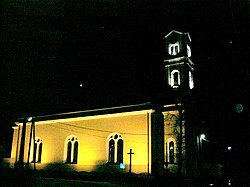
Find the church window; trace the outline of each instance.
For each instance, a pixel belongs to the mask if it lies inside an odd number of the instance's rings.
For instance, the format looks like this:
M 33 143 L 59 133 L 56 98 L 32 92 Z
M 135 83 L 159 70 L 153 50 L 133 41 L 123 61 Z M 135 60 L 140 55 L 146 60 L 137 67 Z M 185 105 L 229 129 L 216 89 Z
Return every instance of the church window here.
M 77 140 L 74 144 L 74 148 L 73 159 L 73 163 L 77 163 L 78 153 L 78 144 Z
M 33 160 L 32 162 L 41 163 L 42 155 L 42 149 L 43 143 L 41 138 L 37 137 L 36 139 L 35 137 L 35 142 L 33 146 L 33 154 L 30 156 L 34 159 Z
M 77 164 L 78 156 L 78 144 L 79 146 L 78 140 L 76 136 L 70 135 L 72 136 L 67 137 L 65 141 L 65 145 L 66 157 L 65 162 L 68 164 Z
M 121 139 L 119 139 L 117 143 L 117 161 L 118 163 L 122 163 L 123 161 L 123 140 Z
M 73 143 L 69 142 L 67 144 L 67 156 L 66 163 L 70 163 L 71 161 L 71 156 L 72 144 Z
M 108 159 L 110 163 L 114 163 L 114 159 L 115 147 L 115 142 L 112 138 L 109 142 L 109 159 Z
M 180 72 L 177 70 L 173 70 L 171 73 L 171 87 L 176 88 L 180 85 Z
M 174 142 L 172 141 L 170 142 L 169 143 L 169 163 L 172 164 L 174 163 L 174 157 L 175 159 L 174 150 Z
M 177 43 L 173 44 L 169 44 L 169 49 L 168 50 L 169 54 L 173 56 L 178 54 L 179 52 L 179 44 Z
M 123 163 L 123 140 L 122 136 L 118 133 L 113 133 L 108 137 L 107 141 L 108 149 L 108 163 L 114 164 L 115 163 L 119 163 L 117 164 Z

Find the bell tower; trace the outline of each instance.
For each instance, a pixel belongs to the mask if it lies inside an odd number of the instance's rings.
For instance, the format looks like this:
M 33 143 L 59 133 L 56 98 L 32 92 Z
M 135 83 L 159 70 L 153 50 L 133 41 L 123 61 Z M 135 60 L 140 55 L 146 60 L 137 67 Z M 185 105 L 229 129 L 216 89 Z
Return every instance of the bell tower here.
M 166 78 L 168 86 L 176 90 L 180 88 L 181 87 L 187 89 L 193 89 L 194 85 L 193 75 L 194 69 L 194 64 L 191 60 L 191 46 L 190 48 L 191 39 L 189 35 L 189 33 L 184 33 L 173 30 L 168 34 L 164 37 L 165 51 L 164 64 L 165 66 Z

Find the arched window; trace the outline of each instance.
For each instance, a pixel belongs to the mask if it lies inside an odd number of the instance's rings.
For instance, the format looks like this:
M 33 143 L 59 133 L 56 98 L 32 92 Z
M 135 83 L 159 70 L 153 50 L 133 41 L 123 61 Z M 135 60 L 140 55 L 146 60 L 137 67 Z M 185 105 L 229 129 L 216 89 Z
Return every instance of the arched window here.
M 173 56 L 178 54 L 180 52 L 179 48 L 179 44 L 177 43 L 173 43 L 175 44 L 169 44 L 169 49 L 168 50 L 169 54 Z
M 74 144 L 74 148 L 73 159 L 73 163 L 77 163 L 78 155 L 78 144 L 77 140 Z
M 114 158 L 115 154 L 114 156 L 115 150 L 115 142 L 112 138 L 109 142 L 109 156 L 108 160 L 110 163 L 114 163 L 115 158 L 114 160 Z
M 117 133 L 111 133 L 107 139 L 108 153 L 108 163 L 114 164 L 115 163 L 123 163 L 123 139 L 121 134 Z
M 67 152 L 66 163 L 70 163 L 71 161 L 71 157 L 72 147 L 72 143 L 69 141 L 67 144 Z
M 171 87 L 176 88 L 180 85 L 180 72 L 177 70 L 173 70 L 171 73 Z
M 35 140 L 35 142 L 33 146 L 33 154 L 31 154 L 32 162 L 41 163 L 42 157 L 42 149 L 43 143 L 41 138 L 40 137 L 36 137 Z
M 78 156 L 78 140 L 76 136 L 72 135 L 68 137 L 67 137 L 65 141 L 65 153 L 66 157 L 65 159 L 65 163 L 70 164 L 77 164 Z
M 119 163 L 123 163 L 123 140 L 121 139 L 119 139 L 117 143 L 117 162 Z
M 169 143 L 169 163 L 172 164 L 173 164 L 175 159 L 174 146 L 174 142 L 172 141 L 170 142 Z

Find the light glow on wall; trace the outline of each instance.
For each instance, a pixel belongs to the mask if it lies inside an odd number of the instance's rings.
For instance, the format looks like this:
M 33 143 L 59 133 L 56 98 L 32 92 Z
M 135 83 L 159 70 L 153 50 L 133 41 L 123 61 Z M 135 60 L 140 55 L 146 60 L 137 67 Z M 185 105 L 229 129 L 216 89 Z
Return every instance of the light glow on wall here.
M 187 45 L 187 53 L 188 57 L 191 57 L 191 49 L 189 45 Z
M 41 163 L 37 163 L 37 168 L 42 169 L 50 164 L 58 163 L 65 164 L 67 154 L 65 141 L 67 138 L 76 137 L 79 144 L 78 149 L 78 154 L 77 163 L 72 163 L 66 164 L 78 171 L 94 171 L 99 167 L 106 166 L 108 159 L 107 150 L 108 152 L 107 142 L 106 142 L 111 133 L 118 132 L 121 134 L 123 141 L 123 160 L 121 163 L 125 165 L 127 171 L 130 160 L 130 156 L 127 154 L 131 148 L 134 153 L 132 157 L 132 172 L 139 173 L 144 173 L 151 172 L 151 114 L 154 110 L 145 110 L 104 115 L 80 117 L 41 121 L 36 121 L 36 136 L 42 138 L 43 146 Z M 12 160 L 15 160 L 16 156 L 16 151 L 18 135 L 18 128 L 14 127 L 13 149 Z M 29 131 L 27 131 L 26 142 L 29 142 Z M 169 132 L 171 128 L 165 128 L 165 134 Z M 169 111 L 165 113 L 177 113 L 174 111 Z M 164 107 L 170 107 L 176 105 L 168 105 Z M 23 123 L 16 123 L 22 127 Z M 168 134 L 165 139 L 170 138 Z M 32 155 L 30 161 L 34 160 Z M 31 125 L 27 125 L 28 130 Z M 25 145 L 27 151 L 28 144 Z M 117 168 L 119 168 L 119 164 L 117 162 Z M 33 146 L 31 150 L 33 151 Z
M 194 88 L 193 75 L 193 74 L 190 70 L 189 73 L 189 88 L 192 89 Z

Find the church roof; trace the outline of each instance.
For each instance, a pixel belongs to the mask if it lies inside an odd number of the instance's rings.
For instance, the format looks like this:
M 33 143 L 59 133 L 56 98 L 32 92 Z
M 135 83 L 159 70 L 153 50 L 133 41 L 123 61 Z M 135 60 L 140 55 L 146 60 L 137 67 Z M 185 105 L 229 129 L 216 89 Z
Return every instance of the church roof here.
M 32 117 L 32 120 L 37 121 L 43 121 L 59 119 L 65 119 L 70 118 L 83 117 L 100 115 L 111 114 L 127 112 L 139 111 L 146 110 L 154 110 L 155 108 L 155 106 L 150 102 L 146 102 L 148 103 L 144 103 L 132 105 L 122 106 L 106 108 L 96 109 L 91 110 L 79 111 L 64 113 L 55 114 L 40 116 L 36 116 Z M 172 110 L 176 109 L 176 106 L 174 105 L 167 105 L 160 109 L 163 111 Z M 17 121 L 20 123 L 27 121 L 27 118 L 21 118 Z

